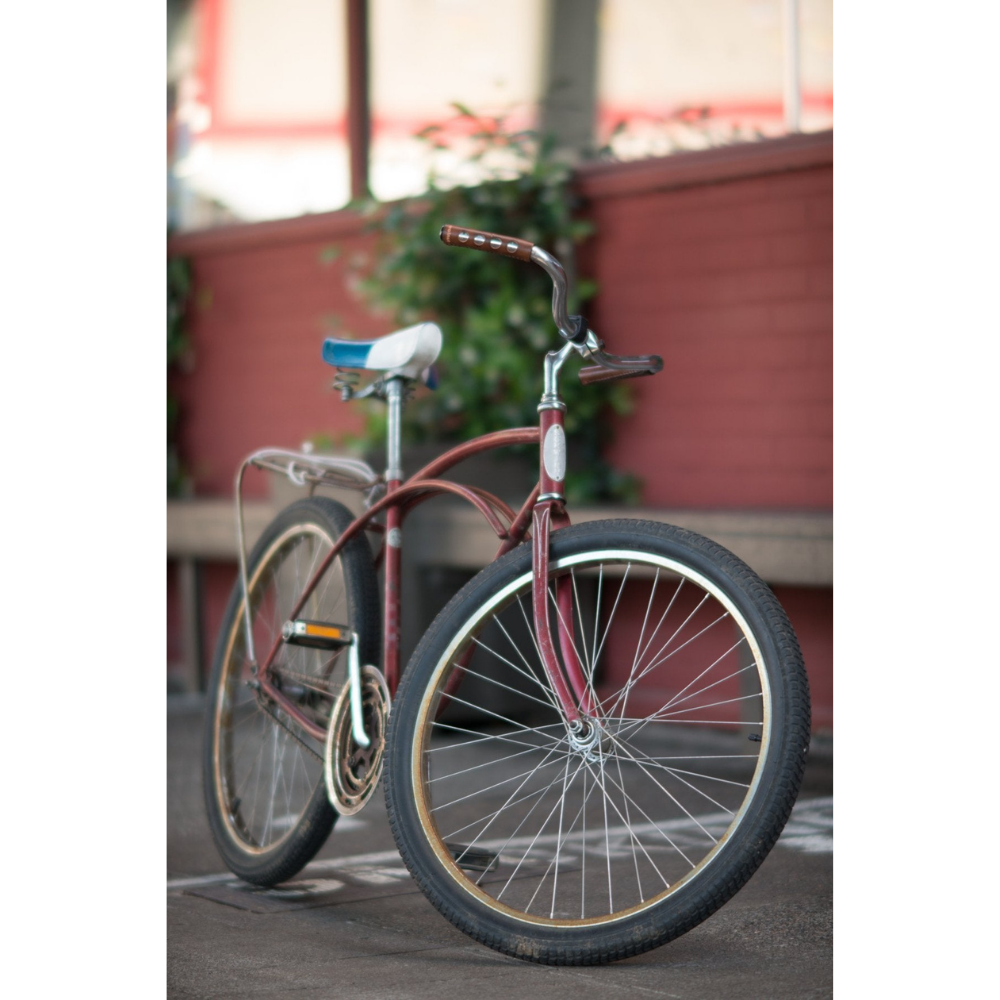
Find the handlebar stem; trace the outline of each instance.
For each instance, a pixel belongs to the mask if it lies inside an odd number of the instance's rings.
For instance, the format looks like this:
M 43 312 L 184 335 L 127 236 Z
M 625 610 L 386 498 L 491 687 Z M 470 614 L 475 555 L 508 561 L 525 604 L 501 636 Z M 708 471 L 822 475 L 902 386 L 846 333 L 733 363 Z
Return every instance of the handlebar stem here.
M 561 400 L 558 390 L 558 376 L 561 368 L 574 349 L 579 350 L 573 342 L 569 341 L 558 351 L 551 351 L 546 354 L 544 364 L 544 388 L 538 410 L 555 408 L 565 410 L 565 405 Z

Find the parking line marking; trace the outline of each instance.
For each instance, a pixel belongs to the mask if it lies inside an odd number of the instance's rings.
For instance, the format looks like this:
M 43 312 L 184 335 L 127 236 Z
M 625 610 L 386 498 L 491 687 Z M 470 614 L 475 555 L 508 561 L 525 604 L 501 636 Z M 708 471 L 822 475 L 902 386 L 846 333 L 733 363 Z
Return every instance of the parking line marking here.
M 833 797 L 823 797 L 798 802 L 777 844 L 807 853 L 833 853 L 832 821 Z M 311 877 L 331 870 L 346 869 L 364 865 L 397 865 L 402 869 L 402 862 L 397 849 L 312 861 L 303 868 L 300 876 Z M 184 877 L 167 880 L 167 892 L 211 885 L 237 884 L 243 880 L 229 872 L 202 876 Z

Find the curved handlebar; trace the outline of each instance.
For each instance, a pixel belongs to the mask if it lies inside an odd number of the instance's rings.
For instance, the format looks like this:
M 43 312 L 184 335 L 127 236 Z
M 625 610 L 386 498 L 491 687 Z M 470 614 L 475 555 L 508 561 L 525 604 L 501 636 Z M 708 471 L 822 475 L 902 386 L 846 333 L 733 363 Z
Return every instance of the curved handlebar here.
M 580 381 L 587 384 L 655 374 L 663 368 L 663 360 L 658 356 L 616 356 L 603 352 L 603 344 L 588 328 L 583 316 L 569 316 L 567 312 L 567 277 L 564 269 L 558 260 L 541 248 L 524 240 L 500 234 L 446 224 L 440 231 L 440 238 L 448 246 L 465 247 L 538 264 L 549 275 L 553 283 L 552 311 L 554 320 L 561 336 L 575 347 L 577 351 L 595 364 L 580 370 Z
M 567 280 L 565 271 L 559 261 L 541 248 L 521 239 L 500 234 L 451 225 L 444 225 L 440 232 L 440 239 L 448 246 L 469 248 L 535 263 L 548 273 L 553 283 L 553 296 L 552 303 L 553 317 L 560 334 L 567 340 L 581 346 L 586 339 L 587 329 L 585 320 L 578 316 L 569 316 L 567 312 Z
M 476 249 L 529 262 L 532 258 L 533 244 L 521 239 L 494 233 L 450 225 L 444 225 L 440 232 L 440 238 L 447 245 Z

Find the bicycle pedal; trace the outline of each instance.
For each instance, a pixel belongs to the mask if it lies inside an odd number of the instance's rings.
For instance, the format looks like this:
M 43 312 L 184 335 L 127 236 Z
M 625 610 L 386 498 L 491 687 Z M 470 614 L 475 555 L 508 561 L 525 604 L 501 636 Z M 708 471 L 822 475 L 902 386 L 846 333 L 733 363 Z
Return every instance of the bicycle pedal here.
M 350 645 L 353 639 L 353 633 L 345 626 L 322 622 L 305 620 L 293 620 L 285 623 L 282 628 L 282 637 L 287 644 L 319 649 L 332 650 L 339 649 Z
M 488 872 L 496 870 L 499 866 L 499 855 L 482 849 L 474 849 L 464 845 L 447 842 L 446 846 L 459 866 L 464 870 Z

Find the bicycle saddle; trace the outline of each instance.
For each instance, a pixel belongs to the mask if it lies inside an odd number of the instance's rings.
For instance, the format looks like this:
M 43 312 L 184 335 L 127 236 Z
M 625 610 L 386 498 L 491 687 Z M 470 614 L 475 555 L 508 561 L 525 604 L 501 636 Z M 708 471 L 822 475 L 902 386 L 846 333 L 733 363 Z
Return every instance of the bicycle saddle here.
M 336 367 L 362 369 L 373 371 L 388 371 L 410 378 L 419 378 L 435 361 L 442 349 L 442 332 L 434 322 L 424 322 L 367 342 L 329 338 L 324 341 L 322 355 L 324 361 Z

